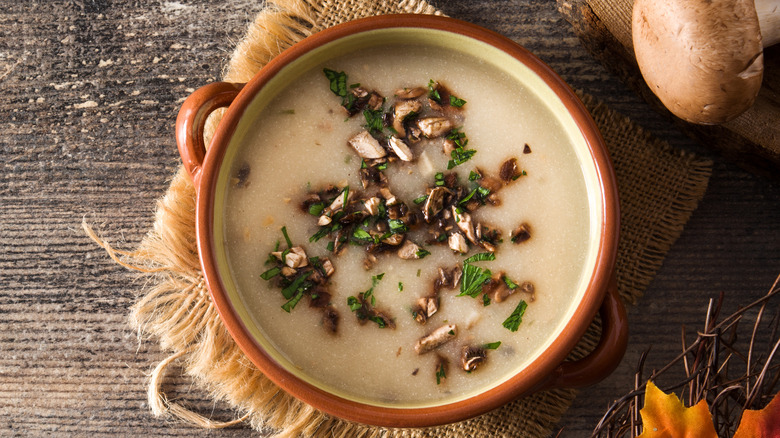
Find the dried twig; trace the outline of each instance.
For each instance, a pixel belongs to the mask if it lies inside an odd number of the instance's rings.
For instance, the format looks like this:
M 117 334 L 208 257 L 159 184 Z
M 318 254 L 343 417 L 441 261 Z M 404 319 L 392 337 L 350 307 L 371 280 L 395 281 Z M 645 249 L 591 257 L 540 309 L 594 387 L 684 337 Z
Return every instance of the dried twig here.
M 718 320 L 724 299 L 722 292 L 717 300 L 709 300 L 703 328 L 692 342 L 688 343 L 685 327 L 681 331 L 682 353 L 660 369 L 652 372 L 648 380 L 656 381 L 676 365 L 682 365 L 685 377 L 682 381 L 673 382 L 663 389 L 666 393 L 681 389 L 690 407 L 702 400 L 707 400 L 719 436 L 728 436 L 734 432 L 744 409 L 760 409 L 769 401 L 780 379 L 780 302 L 771 302 L 776 308 L 770 322 L 766 322 L 765 314 L 772 298 L 780 295 L 780 276 L 778 276 L 767 294 L 719 321 Z M 642 378 L 645 361 L 650 352 L 646 351 L 641 355 L 634 378 L 633 390 L 616 400 L 607 410 L 592 433 L 592 437 L 616 438 L 621 437 L 637 437 L 642 431 L 640 411 L 646 386 Z M 758 310 L 746 346 L 738 343 L 739 323 L 746 318 L 746 312 L 757 306 Z M 771 335 L 766 339 L 758 338 L 767 332 Z M 732 370 L 737 370 L 738 375 L 732 375 Z M 767 345 L 766 351 L 760 350 Z

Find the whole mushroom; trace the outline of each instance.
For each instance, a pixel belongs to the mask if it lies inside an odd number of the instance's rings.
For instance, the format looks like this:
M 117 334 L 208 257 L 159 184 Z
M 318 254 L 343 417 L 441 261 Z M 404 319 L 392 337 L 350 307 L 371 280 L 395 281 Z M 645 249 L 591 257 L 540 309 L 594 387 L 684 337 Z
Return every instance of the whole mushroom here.
M 752 106 L 761 86 L 763 74 L 763 48 L 780 42 L 780 2 L 776 0 L 636 0 L 633 8 L 632 33 L 635 56 L 643 76 L 650 89 L 673 114 L 689 122 L 701 124 L 719 124 L 733 119 Z

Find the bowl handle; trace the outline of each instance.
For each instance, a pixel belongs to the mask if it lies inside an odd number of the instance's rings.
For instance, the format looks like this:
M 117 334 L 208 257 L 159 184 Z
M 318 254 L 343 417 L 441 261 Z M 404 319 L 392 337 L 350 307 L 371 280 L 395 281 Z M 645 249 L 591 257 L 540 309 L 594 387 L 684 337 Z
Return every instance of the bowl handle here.
M 616 276 L 613 274 L 599 312 L 602 324 L 602 330 L 599 342 L 593 351 L 583 358 L 575 361 L 564 361 L 553 372 L 551 378 L 545 386 L 545 389 L 559 388 L 574 388 L 592 385 L 604 379 L 616 369 L 622 359 L 627 347 L 628 339 L 628 324 L 625 307 L 618 294 Z
M 203 136 L 205 124 L 209 115 L 216 109 L 229 106 L 244 85 L 225 82 L 217 82 L 202 87 L 191 94 L 184 102 L 177 116 L 175 131 L 178 148 L 185 168 L 192 178 L 197 188 L 206 149 Z

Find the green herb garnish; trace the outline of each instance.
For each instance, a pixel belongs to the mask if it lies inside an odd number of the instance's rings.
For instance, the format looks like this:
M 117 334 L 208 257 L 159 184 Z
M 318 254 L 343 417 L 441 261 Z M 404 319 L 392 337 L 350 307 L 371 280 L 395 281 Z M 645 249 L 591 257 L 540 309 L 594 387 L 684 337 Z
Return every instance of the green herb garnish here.
M 284 310 L 289 313 L 297 304 L 303 296 L 304 292 L 300 291 L 292 298 L 283 305 L 281 306 L 283 310 Z
M 450 105 L 456 107 L 460 108 L 461 107 L 466 103 L 466 101 L 457 97 L 453 95 L 449 96 Z
M 388 221 L 389 231 L 393 234 L 401 234 L 407 232 L 408 228 L 404 222 L 398 219 L 390 219 Z
M 494 350 L 498 348 L 501 344 L 501 341 L 498 341 L 494 342 L 486 344 L 483 345 L 483 348 L 487 350 Z
M 297 277 L 294 281 L 281 290 L 283 296 L 287 299 L 291 299 L 296 293 L 303 292 L 312 286 L 312 284 L 305 281 L 308 277 L 314 271 L 309 271 Z
M 478 173 L 472 170 L 471 172 L 470 170 L 469 178 L 468 176 L 469 181 L 474 181 L 482 177 L 481 176 L 479 173 Z
M 472 158 L 477 151 L 473 149 L 467 149 L 457 148 L 452 150 L 451 154 L 452 160 L 449 160 L 447 167 L 449 169 L 464 163 Z
M 513 332 L 517 331 L 522 321 L 522 318 L 527 307 L 527 303 L 523 300 L 521 300 L 510 316 L 503 322 L 503 326 L 509 330 Z
M 401 282 L 398 283 L 398 288 L 399 292 L 402 292 L 404 289 L 403 283 Z
M 446 378 L 446 373 L 444 363 L 441 363 L 438 368 L 436 374 L 436 379 L 437 385 L 439 385 L 441 381 L 441 380 Z
M 481 291 L 484 283 L 491 279 L 492 275 L 490 270 L 481 268 L 464 262 L 463 273 L 459 296 L 469 296 L 473 298 L 477 297 Z
M 484 261 L 491 261 L 495 260 L 495 254 L 491 252 L 486 252 L 482 253 L 478 253 L 464 260 L 464 264 L 467 264 L 475 262 Z
M 503 280 L 506 285 L 510 288 L 509 289 L 513 290 L 519 287 L 518 284 L 517 284 L 508 277 L 504 275 Z
M 381 136 L 384 127 L 383 120 L 383 114 L 381 110 L 373 110 L 367 109 L 362 112 L 366 121 L 365 127 L 374 137 Z
M 428 196 L 429 195 L 423 195 L 419 197 L 414 199 L 413 202 L 417 205 L 419 205 L 423 203 L 427 200 Z
M 428 85 L 428 97 L 437 102 L 437 103 L 441 103 L 441 96 L 438 90 L 438 83 L 432 79 L 430 79 Z
M 322 212 L 324 208 L 325 208 L 324 203 L 321 202 L 310 205 L 308 210 L 309 214 L 313 215 L 314 216 L 319 216 Z
M 424 249 L 421 249 L 416 252 L 416 256 L 420 259 L 421 259 L 431 254 L 430 252 Z
M 286 228 L 286 226 L 283 226 L 281 229 L 282 232 L 288 247 L 288 248 L 292 248 L 294 246 L 293 245 L 290 238 L 289 237 Z M 281 259 L 284 260 L 284 257 Z
M 274 267 L 262 273 L 260 276 L 263 280 L 269 280 L 274 277 L 280 274 L 282 270 L 278 267 Z

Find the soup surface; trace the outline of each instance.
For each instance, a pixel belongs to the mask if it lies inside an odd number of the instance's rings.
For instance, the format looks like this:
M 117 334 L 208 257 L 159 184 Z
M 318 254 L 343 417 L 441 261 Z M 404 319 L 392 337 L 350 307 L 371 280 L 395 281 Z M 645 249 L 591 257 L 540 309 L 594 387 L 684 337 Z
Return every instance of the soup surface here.
M 224 233 L 227 258 L 233 282 L 259 330 L 299 374 L 346 397 L 377 404 L 415 406 L 459 399 L 507 379 L 548 345 L 581 292 L 590 227 L 586 187 L 571 141 L 547 106 L 531 91 L 494 68 L 469 57 L 446 50 L 407 46 L 355 51 L 309 70 L 281 91 L 259 115 L 230 164 L 231 182 L 226 189 Z M 363 88 L 386 98 L 376 114 L 394 111 L 399 89 L 424 88 L 425 95 L 415 98 L 422 107 L 405 120 L 405 128 L 413 129 L 421 118 L 440 116 L 452 121 L 453 130 L 414 142 L 412 132 L 397 132 L 388 117 L 375 133 L 382 145 L 390 137 L 403 137 L 411 157 L 384 145 L 386 156 L 374 160 L 348 143 L 366 130 L 367 118 L 360 110 L 350 117 L 342 104 L 352 98 L 336 95 L 340 71 L 346 74 L 347 93 Z M 450 220 L 436 232 L 422 214 L 434 188 L 447 188 L 451 202 L 437 214 Z M 370 212 L 336 230 L 339 198 Z M 291 263 L 289 247 L 300 248 L 310 268 L 316 264 L 320 272 L 293 284 L 302 266 Z M 469 216 L 473 225 L 482 224 L 482 240 L 469 238 L 460 226 Z M 407 241 L 418 245 L 403 259 L 398 251 Z M 300 286 L 318 276 L 326 278 L 307 291 Z M 499 171 L 513 158 L 515 163 L 508 178 Z M 476 254 L 493 254 L 482 261 L 465 261 Z M 440 267 L 451 279 L 439 285 Z M 369 166 L 373 179 L 364 187 Z M 384 188 L 396 199 L 390 200 L 380 189 Z M 443 108 L 434 109 L 437 95 Z M 431 332 L 442 339 L 425 339 Z M 391 220 L 393 210 L 401 219 Z

